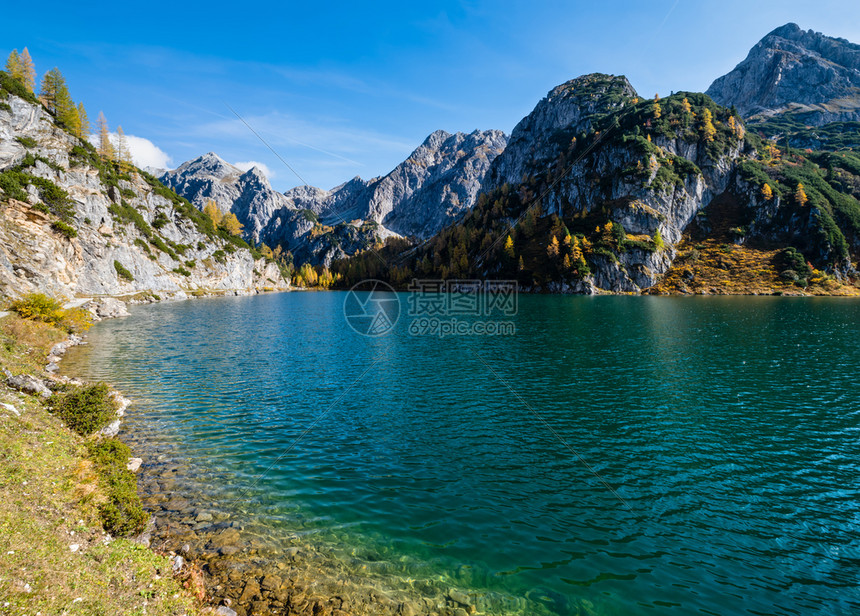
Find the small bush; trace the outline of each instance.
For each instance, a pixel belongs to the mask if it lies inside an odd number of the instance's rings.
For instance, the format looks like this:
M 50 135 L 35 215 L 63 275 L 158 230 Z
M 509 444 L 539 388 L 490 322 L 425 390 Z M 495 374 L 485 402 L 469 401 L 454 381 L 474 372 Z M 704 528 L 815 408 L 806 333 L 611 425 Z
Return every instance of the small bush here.
M 102 428 L 115 419 L 118 408 L 117 404 L 111 396 L 109 387 L 103 383 L 73 389 L 66 394 L 54 394 L 49 404 L 49 408 L 63 420 L 69 428 L 83 436 L 87 436 Z
M 191 276 L 191 272 L 181 267 L 177 267 L 172 270 L 173 272 L 184 276 L 189 277 Z
M 115 536 L 129 536 L 138 534 L 144 530 L 148 517 L 142 506 L 138 495 L 135 475 L 127 469 L 127 463 L 132 451 L 116 438 L 98 440 L 88 444 L 89 455 L 96 467 L 108 496 L 108 502 L 102 504 L 99 508 L 102 523 L 106 531 Z
M 163 211 L 158 211 L 151 224 L 152 227 L 158 230 L 169 224 L 170 220 Z
M 77 237 L 77 232 L 75 228 L 70 225 L 62 221 L 54 221 L 51 226 L 53 230 L 65 236 L 70 239 Z
M 24 296 L 20 299 L 13 302 L 10 307 L 12 311 L 16 312 L 22 318 L 40 321 L 56 325 L 64 318 L 65 312 L 62 307 L 62 303 L 58 300 L 41 293 L 32 293 Z
M 114 267 L 116 272 L 119 277 L 125 280 L 130 282 L 134 280 L 132 273 L 128 270 L 118 261 L 114 259 Z
M 137 196 L 135 192 L 131 189 L 127 188 L 124 188 L 120 189 L 120 194 L 124 197 L 129 199 L 133 199 Z
M 37 143 L 34 138 L 23 136 L 21 137 L 16 137 L 16 141 L 17 141 L 27 148 L 33 148 L 37 147 Z
M 0 110 L 3 110 L 11 113 L 12 109 L 12 108 L 8 103 L 4 102 L 0 102 Z

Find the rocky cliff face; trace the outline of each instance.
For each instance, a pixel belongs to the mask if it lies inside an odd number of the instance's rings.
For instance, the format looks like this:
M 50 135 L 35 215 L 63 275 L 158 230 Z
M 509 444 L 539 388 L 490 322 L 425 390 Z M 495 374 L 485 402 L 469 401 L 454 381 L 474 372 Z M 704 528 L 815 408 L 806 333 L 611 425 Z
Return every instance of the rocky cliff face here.
M 517 124 L 512 132 L 506 149 L 493 163 L 483 185 L 484 190 L 491 190 L 505 184 L 518 184 L 529 176 L 546 172 L 556 159 L 561 149 L 566 149 L 571 140 L 588 132 L 596 118 L 622 106 L 638 95 L 624 76 L 608 78 L 602 74 L 590 74 L 571 80 L 554 88 L 540 101 L 532 112 Z
M 675 253 L 673 246 L 696 215 L 728 187 L 744 143 L 737 134 L 723 135 L 719 149 L 704 140 L 690 113 L 686 129 L 681 126 L 685 113 L 680 106 L 682 94 L 661 102 L 660 118 L 655 118 L 654 103 L 641 101 L 625 77 L 591 74 L 575 79 L 553 89 L 515 129 L 507 149 L 494 163 L 487 182 L 488 188 L 524 183 L 532 186 L 533 204 L 539 194 L 541 215 L 585 220 L 598 214 L 602 221 L 620 225 L 626 235 L 652 239 L 658 230 L 666 246 L 658 251 L 634 244 L 614 255 L 594 255 L 590 275 L 583 280 L 579 291 L 607 290 L 617 292 L 635 292 L 651 286 L 670 265 Z M 664 129 L 657 120 L 679 111 L 678 128 Z M 700 113 L 711 101 L 691 96 Z
M 101 162 L 89 146 L 61 129 L 42 107 L 9 94 L 0 110 L 0 292 L 9 297 L 36 290 L 56 296 L 125 295 L 176 297 L 213 292 L 247 293 L 255 290 L 288 288 L 276 266 L 253 258 L 250 252 L 220 237 L 204 224 L 193 208 L 149 176 L 134 169 L 124 172 Z
M 789 112 L 802 115 L 805 124 L 820 125 L 835 121 L 860 121 L 860 46 L 839 38 L 832 38 L 810 30 L 805 31 L 795 24 L 791 23 L 772 31 L 753 47 L 746 59 L 729 73 L 715 80 L 706 93 L 721 105 L 736 107 L 745 118 L 758 115 L 767 116 Z
M 467 135 L 462 133 L 450 134 L 441 130 L 433 133 L 402 163 L 385 176 L 364 182 L 357 178 L 329 194 L 320 212 L 323 222 L 358 219 L 375 222 L 400 235 L 427 238 L 459 218 L 463 212 L 471 209 L 490 165 L 506 146 L 506 136 L 499 130 L 477 131 Z

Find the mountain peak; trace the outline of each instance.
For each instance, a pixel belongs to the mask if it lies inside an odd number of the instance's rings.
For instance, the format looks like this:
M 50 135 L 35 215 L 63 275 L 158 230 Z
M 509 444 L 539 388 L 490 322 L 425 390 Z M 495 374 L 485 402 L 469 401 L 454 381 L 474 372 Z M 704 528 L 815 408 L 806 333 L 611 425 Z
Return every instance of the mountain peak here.
M 793 22 L 790 22 L 775 29 L 768 34 L 765 38 L 772 37 L 778 37 L 790 39 L 796 38 L 805 32 L 801 29 L 799 25 Z
M 767 116 L 785 112 L 802 113 L 806 124 L 822 124 L 826 122 L 860 120 L 860 46 L 843 39 L 830 37 L 812 30 L 802 30 L 796 23 L 788 23 L 774 30 L 761 39 L 750 51 L 747 57 L 730 72 L 714 81 L 706 93 L 717 103 L 727 106 L 734 105 L 746 118 L 760 114 Z

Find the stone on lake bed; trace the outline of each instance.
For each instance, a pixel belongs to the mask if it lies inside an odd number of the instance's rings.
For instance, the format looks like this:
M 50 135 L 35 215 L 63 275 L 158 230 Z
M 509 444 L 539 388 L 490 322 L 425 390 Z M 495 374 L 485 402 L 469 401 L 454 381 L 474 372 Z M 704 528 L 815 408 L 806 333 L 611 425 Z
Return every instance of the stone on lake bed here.
M 133 472 L 137 472 L 142 464 L 143 460 L 140 458 L 131 457 L 128 461 L 127 466 L 127 470 Z
M 201 512 L 196 515 L 195 522 L 209 522 L 213 520 L 213 515 L 207 512 Z
M 463 606 L 469 606 L 470 602 L 469 596 L 464 593 L 456 590 L 452 590 L 448 593 L 448 597 L 450 600 Z
M 277 576 L 272 574 L 268 574 L 263 577 L 260 585 L 262 589 L 271 591 L 276 590 L 281 586 L 282 582 L 281 578 Z
M 227 606 L 221 605 L 223 606 L 218 607 L 215 613 L 219 616 L 238 616 L 236 611 Z

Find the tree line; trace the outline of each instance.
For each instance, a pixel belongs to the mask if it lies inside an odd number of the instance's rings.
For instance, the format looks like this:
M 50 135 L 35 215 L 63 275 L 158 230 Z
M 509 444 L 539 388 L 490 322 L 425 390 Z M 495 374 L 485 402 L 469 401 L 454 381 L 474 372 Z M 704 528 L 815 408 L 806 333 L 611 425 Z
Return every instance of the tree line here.
M 58 68 L 54 67 L 45 73 L 41 81 L 37 98 L 47 111 L 55 117 L 56 121 L 79 139 L 87 140 L 90 134 L 91 127 L 88 114 L 82 102 L 75 103 L 71 96 L 66 80 Z M 111 139 L 109 127 L 103 112 L 99 112 L 98 121 L 98 152 L 103 160 L 117 162 L 122 169 L 127 171 L 132 165 L 132 156 L 128 141 L 121 126 L 117 127 L 115 140 Z M 20 53 L 15 48 L 8 56 L 5 69 L 9 76 L 21 83 L 27 91 L 35 96 L 36 72 L 34 63 L 26 46 Z

